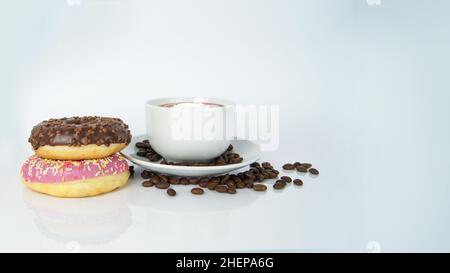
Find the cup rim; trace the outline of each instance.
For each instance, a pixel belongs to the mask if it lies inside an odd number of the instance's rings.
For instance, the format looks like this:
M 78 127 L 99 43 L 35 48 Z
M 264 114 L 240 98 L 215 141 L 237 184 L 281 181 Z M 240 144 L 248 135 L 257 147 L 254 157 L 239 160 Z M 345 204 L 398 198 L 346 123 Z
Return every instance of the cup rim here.
M 206 102 L 215 103 L 223 105 L 224 106 L 216 109 L 220 109 L 232 107 L 236 104 L 234 102 L 229 100 L 217 98 L 207 97 L 163 97 L 165 98 L 161 98 L 151 99 L 146 101 L 146 106 L 152 107 L 160 109 L 165 109 L 169 110 L 172 108 L 162 107 L 161 105 L 166 103 L 185 102 Z

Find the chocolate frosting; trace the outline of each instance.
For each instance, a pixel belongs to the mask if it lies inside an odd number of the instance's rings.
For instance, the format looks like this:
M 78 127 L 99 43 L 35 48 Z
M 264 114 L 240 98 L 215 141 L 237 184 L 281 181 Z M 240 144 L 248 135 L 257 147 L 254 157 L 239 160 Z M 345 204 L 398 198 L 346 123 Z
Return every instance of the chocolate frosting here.
M 115 118 L 90 116 L 84 117 L 75 117 L 56 119 L 52 119 L 44 121 L 33 127 L 29 141 L 35 150 L 42 146 L 48 145 L 53 146 L 78 146 L 92 144 L 109 146 L 114 143 L 124 143 L 129 144 L 131 140 L 131 134 L 128 126 L 121 119 Z

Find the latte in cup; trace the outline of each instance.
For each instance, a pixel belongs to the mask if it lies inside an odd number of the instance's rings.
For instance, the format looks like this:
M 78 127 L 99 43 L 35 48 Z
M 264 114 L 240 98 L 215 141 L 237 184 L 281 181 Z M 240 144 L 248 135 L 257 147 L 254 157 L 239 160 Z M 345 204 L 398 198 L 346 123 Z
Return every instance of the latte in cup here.
M 168 108 L 177 107 L 205 107 L 212 108 L 219 107 L 223 107 L 224 105 L 216 103 L 208 102 L 176 102 L 172 103 L 166 103 L 159 106 Z

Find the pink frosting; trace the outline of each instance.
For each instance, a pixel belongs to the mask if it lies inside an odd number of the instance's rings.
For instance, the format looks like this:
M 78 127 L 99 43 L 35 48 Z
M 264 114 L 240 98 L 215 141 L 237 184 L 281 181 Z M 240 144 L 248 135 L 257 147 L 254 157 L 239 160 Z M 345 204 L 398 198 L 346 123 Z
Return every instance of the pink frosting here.
M 21 173 L 24 179 L 28 182 L 53 183 L 67 182 L 77 180 L 83 180 L 102 176 L 115 175 L 128 171 L 128 165 L 126 159 L 119 154 L 114 155 L 106 158 L 94 160 L 70 161 L 50 160 L 41 158 L 35 155 L 30 157 L 23 165 L 21 169 Z

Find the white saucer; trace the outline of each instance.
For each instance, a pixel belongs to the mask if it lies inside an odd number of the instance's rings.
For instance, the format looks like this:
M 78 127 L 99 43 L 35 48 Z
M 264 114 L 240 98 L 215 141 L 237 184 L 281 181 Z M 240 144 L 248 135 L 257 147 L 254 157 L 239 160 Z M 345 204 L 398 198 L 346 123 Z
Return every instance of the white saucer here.
M 226 173 L 245 167 L 256 161 L 260 158 L 261 151 L 259 145 L 253 142 L 246 140 L 233 140 L 231 143 L 234 147 L 233 151 L 239 154 L 244 159 L 241 163 L 218 166 L 180 166 L 160 164 L 160 162 L 150 162 L 147 158 L 136 155 L 138 150 L 135 146 L 135 144 L 148 138 L 147 135 L 140 135 L 132 138 L 131 143 L 120 153 L 129 160 L 145 169 L 160 173 L 182 176 L 208 176 Z

